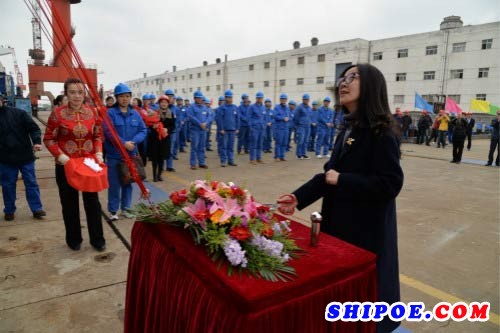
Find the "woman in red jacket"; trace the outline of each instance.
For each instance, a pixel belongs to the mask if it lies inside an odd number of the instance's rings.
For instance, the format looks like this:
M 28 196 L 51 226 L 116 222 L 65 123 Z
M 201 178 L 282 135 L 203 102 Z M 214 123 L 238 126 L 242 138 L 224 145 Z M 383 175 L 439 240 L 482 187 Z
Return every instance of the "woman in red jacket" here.
M 83 83 L 78 79 L 69 78 L 64 84 L 64 93 L 68 98 L 68 105 L 57 108 L 50 115 L 43 141 L 56 160 L 56 180 L 58 187 L 66 233 L 66 243 L 71 249 L 76 251 L 80 249 L 82 240 L 79 207 L 79 195 L 77 190 L 69 185 L 65 173 L 64 166 L 71 158 L 86 157 L 93 157 L 102 163 L 102 134 L 100 121 L 96 113 L 84 105 L 85 89 Z M 105 241 L 103 233 L 100 203 L 96 192 L 82 192 L 83 202 L 87 220 L 90 243 L 97 250 L 102 252 L 105 248 Z

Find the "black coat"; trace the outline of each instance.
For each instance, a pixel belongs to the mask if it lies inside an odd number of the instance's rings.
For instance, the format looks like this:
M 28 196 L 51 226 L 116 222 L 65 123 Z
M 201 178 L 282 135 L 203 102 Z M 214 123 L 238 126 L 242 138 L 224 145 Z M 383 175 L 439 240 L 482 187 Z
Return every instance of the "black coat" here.
M 160 117 L 160 121 L 162 122 L 164 128 L 167 129 L 168 135 L 167 137 L 160 140 L 157 132 L 155 129 L 151 129 L 148 134 L 147 149 L 147 155 L 151 161 L 160 162 L 166 160 L 170 157 L 171 151 L 171 137 L 175 130 L 175 124 L 176 120 L 174 112 L 172 112 L 172 118 Z M 161 112 L 160 108 L 157 112 Z
M 41 130 L 26 111 L 18 109 L 4 106 L 0 110 L 0 163 L 12 165 L 22 165 L 34 161 L 35 157 L 33 151 L 33 144 L 41 144 Z
M 465 119 L 463 118 L 456 118 L 452 121 L 453 127 L 453 139 L 455 140 L 461 141 L 465 140 L 465 139 L 467 132 L 467 123 Z
M 294 192 L 298 200 L 298 209 L 303 209 L 323 197 L 322 210 L 323 221 L 321 225 L 322 231 L 355 245 L 375 253 L 377 258 L 378 299 L 391 304 L 400 300 L 396 215 L 395 199 L 403 185 L 403 172 L 400 166 L 400 151 L 398 139 L 391 133 L 375 138 L 368 129 L 354 128 L 349 136 L 351 139 L 342 146 L 345 134 L 345 129 L 341 131 L 337 137 L 331 159 L 324 166 L 325 171 L 333 169 L 340 173 L 337 185 L 326 185 L 324 173 L 317 174 L 308 182 Z M 399 324 L 386 319 L 377 326 L 377 332 L 389 332 L 395 329 Z
M 467 135 L 472 135 L 473 129 L 475 125 L 475 120 L 474 118 L 470 118 L 470 119 L 467 124 Z

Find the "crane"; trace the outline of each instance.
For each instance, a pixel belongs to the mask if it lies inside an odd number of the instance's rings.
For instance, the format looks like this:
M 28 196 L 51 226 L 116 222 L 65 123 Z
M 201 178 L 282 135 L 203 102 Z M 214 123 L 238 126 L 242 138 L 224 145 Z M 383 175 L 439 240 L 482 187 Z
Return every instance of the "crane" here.
M 23 76 L 19 68 L 16 55 L 15 53 L 15 49 L 9 46 L 0 46 L 0 56 L 3 55 L 11 54 L 13 58 L 14 72 L 15 70 L 16 80 L 16 86 L 17 88 L 22 90 L 22 91 L 26 90 L 26 86 L 24 85 Z

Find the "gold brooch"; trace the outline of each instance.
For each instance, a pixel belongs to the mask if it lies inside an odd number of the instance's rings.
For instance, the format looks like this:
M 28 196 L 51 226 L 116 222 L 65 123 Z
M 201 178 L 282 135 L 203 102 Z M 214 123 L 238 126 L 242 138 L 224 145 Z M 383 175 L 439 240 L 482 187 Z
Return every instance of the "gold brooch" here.
M 356 140 L 352 138 L 348 138 L 346 142 L 348 145 L 352 145 L 352 143 Z

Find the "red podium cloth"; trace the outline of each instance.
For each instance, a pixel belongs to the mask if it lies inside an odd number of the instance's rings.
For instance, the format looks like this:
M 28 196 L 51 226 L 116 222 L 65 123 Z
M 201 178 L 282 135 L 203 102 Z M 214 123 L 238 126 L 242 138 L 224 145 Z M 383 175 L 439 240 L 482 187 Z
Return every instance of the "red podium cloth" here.
M 125 316 L 125 332 L 232 332 L 264 333 L 269 332 L 343 332 L 375 332 L 374 322 L 328 322 L 324 319 L 326 305 L 333 301 L 376 301 L 376 267 L 374 254 L 322 233 L 318 247 L 309 247 L 310 228 L 292 221 L 292 235 L 305 253 L 290 262 L 298 276 L 291 282 L 271 282 L 251 277 L 246 274 L 227 276 L 226 266 L 219 268 L 207 255 L 204 246 L 195 246 L 188 231 L 162 224 L 149 224 L 136 222 L 132 232 L 132 249 L 129 262 Z

